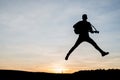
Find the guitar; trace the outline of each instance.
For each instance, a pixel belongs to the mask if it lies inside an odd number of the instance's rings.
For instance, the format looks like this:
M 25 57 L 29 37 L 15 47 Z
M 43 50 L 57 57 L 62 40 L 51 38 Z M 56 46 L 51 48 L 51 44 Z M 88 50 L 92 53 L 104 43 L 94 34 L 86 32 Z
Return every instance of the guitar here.
M 93 31 L 93 33 L 99 33 L 99 31 L 95 30 L 97 31 Z

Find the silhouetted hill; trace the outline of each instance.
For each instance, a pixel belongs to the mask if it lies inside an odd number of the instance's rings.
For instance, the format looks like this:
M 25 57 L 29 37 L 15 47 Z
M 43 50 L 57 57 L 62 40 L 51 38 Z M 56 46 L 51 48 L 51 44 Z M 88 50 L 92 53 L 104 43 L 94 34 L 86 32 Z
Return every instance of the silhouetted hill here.
M 15 70 L 0 70 L 0 80 L 89 80 L 87 79 L 92 80 L 120 80 L 120 70 L 116 69 L 111 69 L 107 70 L 90 70 L 86 71 L 88 70 L 83 71 L 79 71 L 71 74 L 56 74 L 51 73 L 35 72 L 19 71 Z
M 118 69 L 112 69 L 106 70 L 101 69 L 97 70 L 90 70 L 86 71 L 88 70 L 84 71 L 79 71 L 74 73 L 74 80 L 79 80 L 80 79 L 84 80 L 88 79 L 93 80 L 120 80 L 120 70 Z

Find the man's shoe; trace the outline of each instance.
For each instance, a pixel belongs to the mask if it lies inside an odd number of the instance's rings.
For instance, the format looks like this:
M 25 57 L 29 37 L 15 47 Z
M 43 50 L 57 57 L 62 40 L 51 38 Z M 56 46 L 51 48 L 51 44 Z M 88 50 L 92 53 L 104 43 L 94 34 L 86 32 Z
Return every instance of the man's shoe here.
M 102 55 L 103 58 L 104 56 L 109 54 L 109 52 L 103 52 Z
M 68 60 L 68 56 L 67 57 L 66 55 L 65 60 Z

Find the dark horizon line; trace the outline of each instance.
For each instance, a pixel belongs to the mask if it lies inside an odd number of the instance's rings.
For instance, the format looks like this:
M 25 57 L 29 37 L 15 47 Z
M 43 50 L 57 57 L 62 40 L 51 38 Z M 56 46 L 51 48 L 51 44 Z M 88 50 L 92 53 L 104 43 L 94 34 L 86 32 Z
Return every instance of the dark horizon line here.
M 37 73 L 46 73 L 50 74 L 48 73 L 53 74 L 73 74 L 79 72 L 86 72 L 99 71 L 120 71 L 120 69 L 115 68 L 117 69 L 114 68 L 112 69 L 98 69 L 92 70 L 94 69 L 88 70 L 79 70 L 72 73 L 66 73 L 68 72 L 63 73 L 59 73 L 49 72 L 43 72 L 37 71 L 39 72 L 33 71 L 21 70 L 14 69 L 16 70 L 12 69 L 0 69 L 0 73 L 2 71 L 7 71 L 20 72 L 24 72 Z

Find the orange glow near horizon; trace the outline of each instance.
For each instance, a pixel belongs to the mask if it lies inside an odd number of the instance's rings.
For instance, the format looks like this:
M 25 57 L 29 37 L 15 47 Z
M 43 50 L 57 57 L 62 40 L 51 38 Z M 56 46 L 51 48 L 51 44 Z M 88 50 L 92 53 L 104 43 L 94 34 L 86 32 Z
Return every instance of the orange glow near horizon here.
M 54 65 L 48 66 L 38 67 L 40 66 L 34 67 L 30 66 L 32 67 L 23 67 L 17 66 L 16 68 L 15 66 L 13 67 L 8 66 L 8 67 L 3 66 L 5 67 L 0 69 L 11 70 L 18 70 L 25 71 L 36 72 L 40 72 L 53 73 L 63 73 L 61 74 L 68 73 L 72 73 L 82 70 L 94 70 L 98 68 L 89 68 L 85 67 L 87 68 L 83 67 L 85 68 L 81 67 L 71 67 L 73 66 L 69 67 L 65 66 L 66 65 L 62 65 L 58 64 L 60 65 L 55 64 Z M 108 69 L 107 67 L 106 69 Z
M 70 70 L 68 68 L 61 64 L 54 64 L 51 68 L 51 72 L 54 73 L 66 73 Z
M 68 69 L 66 67 L 62 66 L 54 66 L 52 70 L 53 70 L 53 73 L 66 73 L 66 72 Z

